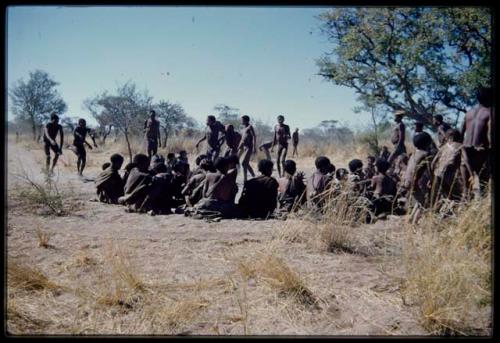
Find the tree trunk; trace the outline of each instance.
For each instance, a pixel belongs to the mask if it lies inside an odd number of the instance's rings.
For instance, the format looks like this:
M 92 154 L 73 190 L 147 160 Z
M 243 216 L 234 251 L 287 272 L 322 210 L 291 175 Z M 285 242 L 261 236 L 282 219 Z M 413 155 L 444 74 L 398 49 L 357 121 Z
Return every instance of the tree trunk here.
M 33 139 L 35 141 L 37 141 L 37 127 L 35 122 L 33 118 L 31 118 L 32 125 Z
M 128 136 L 128 130 L 125 130 L 124 132 L 125 138 L 127 145 L 129 156 L 130 161 L 131 163 L 133 159 L 132 157 L 132 153 L 130 144 Z
M 376 151 L 377 155 L 378 155 L 380 151 L 379 150 L 378 130 L 378 128 L 377 123 L 375 117 L 374 109 L 372 106 L 371 113 L 374 128 L 375 138 L 375 143 Z

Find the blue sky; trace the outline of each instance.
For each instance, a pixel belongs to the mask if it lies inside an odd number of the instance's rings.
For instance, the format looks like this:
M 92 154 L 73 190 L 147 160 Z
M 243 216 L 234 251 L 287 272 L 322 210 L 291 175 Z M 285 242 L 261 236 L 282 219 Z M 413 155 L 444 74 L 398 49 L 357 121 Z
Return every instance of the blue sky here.
M 319 21 L 314 17 L 325 8 L 237 7 L 81 7 L 8 7 L 7 17 L 8 71 L 8 86 L 20 78 L 27 79 L 30 71 L 41 69 L 48 72 L 60 85 L 58 89 L 68 105 L 68 116 L 91 118 L 82 106 L 83 100 L 103 90 L 114 90 L 118 84 L 133 79 L 141 89 L 146 88 L 155 100 L 164 99 L 181 104 L 189 115 L 200 121 L 213 112 L 214 105 L 223 103 L 240 109 L 242 113 L 272 123 L 278 114 L 284 114 L 288 123 L 294 127 L 306 128 L 316 126 L 321 120 L 335 119 L 353 126 L 365 125 L 369 118 L 366 114 L 354 114 L 351 109 L 357 105 L 352 90 L 324 81 L 317 74 L 315 60 L 331 47 L 319 31 Z

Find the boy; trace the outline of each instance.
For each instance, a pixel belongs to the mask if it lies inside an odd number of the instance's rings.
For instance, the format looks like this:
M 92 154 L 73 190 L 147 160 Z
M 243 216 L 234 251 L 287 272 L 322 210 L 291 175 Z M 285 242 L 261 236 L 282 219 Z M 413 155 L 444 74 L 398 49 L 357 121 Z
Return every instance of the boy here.
M 303 181 L 304 177 L 304 173 L 300 172 L 296 174 L 296 163 L 292 160 L 285 160 L 284 167 L 285 175 L 278 180 L 279 185 L 278 192 L 278 200 L 280 209 L 289 212 L 297 208 L 305 202 L 306 198 L 305 192 L 306 186 Z
M 64 136 L 62 127 L 59 123 L 59 118 L 57 114 L 53 112 L 50 118 L 50 122 L 45 126 L 43 138 L 46 157 L 46 171 L 51 174 L 53 174 L 53 171 L 56 164 L 60 155 L 62 155 L 63 138 Z M 49 172 L 50 160 L 50 150 L 52 150 L 55 154 L 52 165 Z M 60 145 L 57 145 L 56 141 L 55 141 L 58 133 L 60 137 Z
M 74 151 L 78 158 L 77 163 L 77 167 L 78 175 L 81 177 L 86 164 L 86 156 L 85 143 L 92 151 L 92 147 L 86 140 L 86 135 L 89 134 L 94 144 L 94 147 L 97 148 L 97 145 L 95 141 L 95 136 L 92 134 L 90 129 L 86 127 L 86 122 L 83 118 L 78 120 L 78 127 L 75 128 L 74 133 L 74 142 L 73 140 Z
M 253 178 L 255 175 L 254 171 L 250 164 L 251 155 L 256 153 L 256 137 L 255 132 L 253 127 L 250 123 L 250 117 L 244 114 L 241 118 L 241 122 L 244 128 L 243 128 L 241 136 L 242 136 L 241 142 L 238 148 L 240 157 L 243 156 L 243 159 L 241 163 L 243 170 L 243 182 L 245 183 L 247 180 L 247 170 Z

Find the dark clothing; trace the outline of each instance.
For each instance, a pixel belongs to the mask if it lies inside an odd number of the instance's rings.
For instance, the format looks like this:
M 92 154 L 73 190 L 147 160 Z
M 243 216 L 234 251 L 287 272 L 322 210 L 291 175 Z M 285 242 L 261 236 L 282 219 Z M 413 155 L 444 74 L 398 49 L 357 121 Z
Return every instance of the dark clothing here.
M 110 203 L 114 204 L 118 203 L 118 198 L 124 195 L 124 183 L 122 179 L 117 170 L 113 170 L 110 166 L 98 175 L 95 181 L 97 192 L 98 197 L 100 202 Z
M 152 210 L 156 213 L 167 214 L 171 214 L 171 208 L 175 206 L 172 200 L 171 184 L 172 176 L 170 173 L 161 173 L 152 177 L 151 184 L 148 196 L 148 201 L 145 207 Z
M 240 200 L 238 205 L 243 217 L 260 218 L 267 218 L 273 213 L 277 206 L 278 182 L 274 178 L 262 175 L 245 182 Z

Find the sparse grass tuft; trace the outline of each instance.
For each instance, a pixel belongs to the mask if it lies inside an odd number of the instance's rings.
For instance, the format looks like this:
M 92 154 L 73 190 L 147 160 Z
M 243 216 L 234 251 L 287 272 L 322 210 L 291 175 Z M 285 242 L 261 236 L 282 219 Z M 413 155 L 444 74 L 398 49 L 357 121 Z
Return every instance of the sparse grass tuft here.
M 50 239 L 52 236 L 53 235 L 49 232 L 45 232 L 38 227 L 36 229 L 36 233 L 38 240 L 38 246 L 41 247 L 46 248 L 50 248 L 53 246 L 49 244 Z
M 52 291 L 56 291 L 62 287 L 52 282 L 43 274 L 38 270 L 34 268 L 24 265 L 19 264 L 15 262 L 9 262 L 7 269 L 7 279 L 9 287 L 21 289 L 28 291 L 41 291 L 45 290 Z

